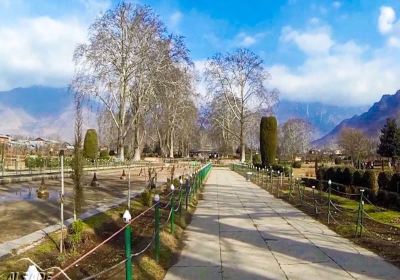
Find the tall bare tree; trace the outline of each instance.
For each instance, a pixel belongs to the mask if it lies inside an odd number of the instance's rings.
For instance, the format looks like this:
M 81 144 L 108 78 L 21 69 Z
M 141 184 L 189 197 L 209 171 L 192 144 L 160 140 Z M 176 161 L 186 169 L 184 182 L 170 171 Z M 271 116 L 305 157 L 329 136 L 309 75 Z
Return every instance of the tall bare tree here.
M 350 128 L 346 127 L 342 129 L 342 130 L 339 136 L 338 141 L 339 146 L 343 149 L 345 154 L 351 157 L 353 165 L 359 161 L 364 159 L 371 155 L 375 147 L 375 143 L 365 134 L 361 130 L 354 128 Z
M 222 122 L 220 117 L 215 117 L 215 119 L 221 127 L 233 136 L 239 142 L 241 149 L 241 154 L 240 158 L 243 163 L 245 161 L 246 129 L 247 122 L 253 113 L 265 108 L 271 107 L 277 100 L 277 91 L 269 91 L 265 86 L 266 81 L 269 79 L 270 75 L 264 68 L 262 59 L 248 49 L 238 49 L 232 53 L 218 54 L 208 60 L 205 72 L 208 92 L 212 95 L 214 101 L 218 102 L 222 102 L 221 107 L 225 112 L 232 115 L 232 117 L 223 118 Z M 230 120 L 235 119 L 238 123 L 238 130 L 230 128 L 224 120 Z
M 180 55 L 178 47 L 182 46 L 180 40 L 173 36 L 168 36 L 162 23 L 150 8 L 123 2 L 114 9 L 108 11 L 91 25 L 89 32 L 89 42 L 77 47 L 74 54 L 76 69 L 73 86 L 78 89 L 84 94 L 95 98 L 106 109 L 111 120 L 117 131 L 117 143 L 119 156 L 122 161 L 126 155 L 124 150 L 128 134 L 132 129 L 132 138 L 134 149 L 134 160 L 140 160 L 140 141 L 143 133 L 141 129 L 144 118 L 150 107 L 154 98 L 154 82 L 161 77 L 168 60 L 172 57 Z
M 280 153 L 288 158 L 294 162 L 296 155 L 305 153 L 309 147 L 311 140 L 313 130 L 310 123 L 302 119 L 290 119 L 285 122 L 281 128 L 280 138 Z

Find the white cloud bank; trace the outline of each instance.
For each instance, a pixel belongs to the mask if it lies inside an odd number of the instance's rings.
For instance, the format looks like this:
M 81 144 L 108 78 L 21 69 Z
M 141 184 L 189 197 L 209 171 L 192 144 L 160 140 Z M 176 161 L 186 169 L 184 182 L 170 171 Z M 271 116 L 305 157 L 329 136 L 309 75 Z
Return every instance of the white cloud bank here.
M 87 27 L 82 25 L 78 20 L 73 18 L 65 19 L 55 19 L 48 17 L 38 17 L 34 18 L 25 18 L 17 20 L 13 25 L 3 26 L 0 27 L 0 90 L 7 90 L 18 86 L 21 87 L 37 84 L 42 84 L 52 86 L 65 86 L 69 81 L 73 72 L 73 68 L 72 55 L 75 47 L 86 40 L 86 31 Z
M 338 42 L 333 39 L 329 27 L 322 27 L 309 30 L 296 30 L 290 27 L 284 27 L 281 36 L 281 43 L 292 44 L 304 53 L 305 57 L 304 62 L 292 68 L 285 65 L 274 65 L 269 69 L 272 75 L 271 85 L 279 89 L 282 97 L 292 100 L 313 101 L 317 100 L 325 103 L 341 105 L 369 105 L 379 99 L 382 94 L 392 94 L 400 88 L 399 75 L 400 77 L 400 66 L 398 62 L 400 55 L 399 50 L 386 46 L 377 50 L 372 50 L 367 46 L 360 45 L 353 41 Z M 383 24 L 383 29 L 387 31 L 388 27 Z M 386 20 L 387 24 L 392 21 Z

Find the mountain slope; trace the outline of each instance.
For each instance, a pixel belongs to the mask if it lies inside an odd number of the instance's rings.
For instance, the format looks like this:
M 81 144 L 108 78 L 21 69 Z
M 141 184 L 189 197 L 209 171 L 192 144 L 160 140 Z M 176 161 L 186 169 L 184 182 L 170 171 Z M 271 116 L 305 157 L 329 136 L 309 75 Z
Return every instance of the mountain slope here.
M 384 124 L 387 118 L 397 118 L 400 110 L 400 90 L 393 95 L 383 95 L 380 101 L 374 103 L 372 107 L 366 112 L 362 114 L 343 121 L 338 125 L 330 132 L 326 135 L 312 144 L 319 146 L 325 145 L 331 142 L 336 140 L 341 131 L 344 127 L 348 127 L 360 129 L 368 135 L 372 137 L 377 137 L 381 128 Z
M 31 86 L 33 87 L 21 88 L 17 88 L 7 91 L 0 92 L 0 104 L 9 108 L 20 109 L 24 110 L 28 114 L 34 117 L 46 117 L 51 116 L 55 117 L 64 112 L 67 107 L 71 106 L 73 97 L 69 92 L 67 88 L 57 88 L 41 86 Z
M 71 141 L 74 133 L 74 118 L 73 95 L 69 93 L 67 88 L 56 88 L 41 86 L 33 86 L 25 88 L 17 88 L 4 92 L 0 92 L 0 134 L 4 134 L 19 135 L 35 137 L 46 137 Z M 84 129 L 97 127 L 95 119 L 95 115 L 87 106 L 83 108 L 84 120 Z
M 361 113 L 368 109 L 368 106 L 349 107 L 328 105 L 317 102 L 298 102 L 285 100 L 281 100 L 278 105 L 275 111 L 279 122 L 281 124 L 291 118 L 300 118 L 309 121 L 315 130 L 313 134 L 317 137 L 327 134 L 330 131 L 340 122 L 345 119 Z

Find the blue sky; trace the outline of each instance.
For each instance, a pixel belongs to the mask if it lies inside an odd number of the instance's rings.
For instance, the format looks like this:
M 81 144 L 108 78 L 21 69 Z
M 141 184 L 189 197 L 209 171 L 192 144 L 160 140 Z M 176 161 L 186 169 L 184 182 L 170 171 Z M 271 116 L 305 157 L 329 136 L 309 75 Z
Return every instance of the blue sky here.
M 184 36 L 198 71 L 203 70 L 206 59 L 216 52 L 230 51 L 239 47 L 249 47 L 264 59 L 266 69 L 272 74 L 267 86 L 279 88 L 282 98 L 301 101 L 319 101 L 331 104 L 345 101 L 346 105 L 366 105 L 376 101 L 385 93 L 393 93 L 399 88 L 400 66 L 398 62 L 400 58 L 400 0 L 386 1 L 320 1 L 312 0 L 218 1 L 214 0 L 164 1 L 141 0 L 140 3 L 150 5 L 161 18 L 170 31 Z M 67 84 L 73 72 L 72 53 L 76 44 L 85 41 L 87 28 L 94 19 L 107 9 L 116 5 L 117 1 L 97 0 L 46 1 L 42 0 L 0 0 L 0 90 L 35 84 L 62 86 Z M 204 91 L 204 86 L 198 84 L 199 91 Z

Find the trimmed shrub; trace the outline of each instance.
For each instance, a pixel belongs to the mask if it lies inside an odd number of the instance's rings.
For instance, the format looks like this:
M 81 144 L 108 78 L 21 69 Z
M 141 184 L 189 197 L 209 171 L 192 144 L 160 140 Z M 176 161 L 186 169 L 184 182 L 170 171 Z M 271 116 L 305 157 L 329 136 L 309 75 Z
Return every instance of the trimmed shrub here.
M 342 174 L 342 184 L 344 184 L 349 186 L 353 185 L 353 178 L 355 170 L 354 168 L 349 167 L 345 167 Z
M 370 193 L 374 195 L 377 195 L 379 189 L 376 175 L 374 171 L 368 170 L 364 172 L 363 179 L 363 186 L 361 187 L 364 187 L 370 190 L 371 191 Z
M 273 164 L 275 161 L 278 144 L 278 127 L 276 118 L 272 116 L 268 117 L 262 117 L 260 125 L 260 148 L 262 165 L 267 166 Z
M 388 191 L 395 192 L 399 193 L 400 195 L 400 173 L 394 173 L 391 178 L 388 186 L 386 190 Z
M 152 206 L 152 197 L 153 199 L 152 192 L 150 190 L 146 190 L 142 192 L 140 197 L 141 201 L 141 203 L 144 205 L 142 206 L 146 206 L 148 207 Z
M 335 168 L 337 169 L 333 169 L 335 170 L 333 178 L 333 181 L 340 184 L 343 184 L 343 176 L 342 176 L 343 174 L 342 169 L 339 167 Z
M 301 162 L 297 161 L 293 163 L 292 166 L 294 168 L 301 168 L 302 164 Z
M 84 155 L 85 157 L 90 159 L 93 160 L 97 159 L 98 155 L 98 138 L 97 133 L 95 129 L 88 129 L 86 132 L 84 140 Z
M 380 172 L 378 176 L 378 185 L 380 190 L 390 190 L 390 184 L 393 174 L 392 172 L 388 171 L 383 171 L 385 172 Z
M 319 167 L 317 170 L 316 174 L 316 178 L 319 180 L 326 180 L 326 176 L 327 168 L 325 167 Z
M 107 150 L 101 150 L 99 156 L 100 159 L 105 160 L 109 160 L 110 158 L 110 156 Z
M 360 170 L 356 170 L 353 175 L 353 185 L 358 186 L 363 186 L 363 180 L 364 172 Z
M 342 163 L 342 159 L 340 158 L 335 158 L 334 163 L 335 161 L 335 165 L 341 165 Z
M 253 155 L 253 157 L 252 162 L 254 166 L 259 167 L 261 166 L 261 158 L 260 154 L 257 154 Z
M 330 180 L 334 181 L 335 177 L 335 175 L 336 171 L 334 167 L 329 167 L 326 172 L 325 174 L 325 178 L 326 180 Z

